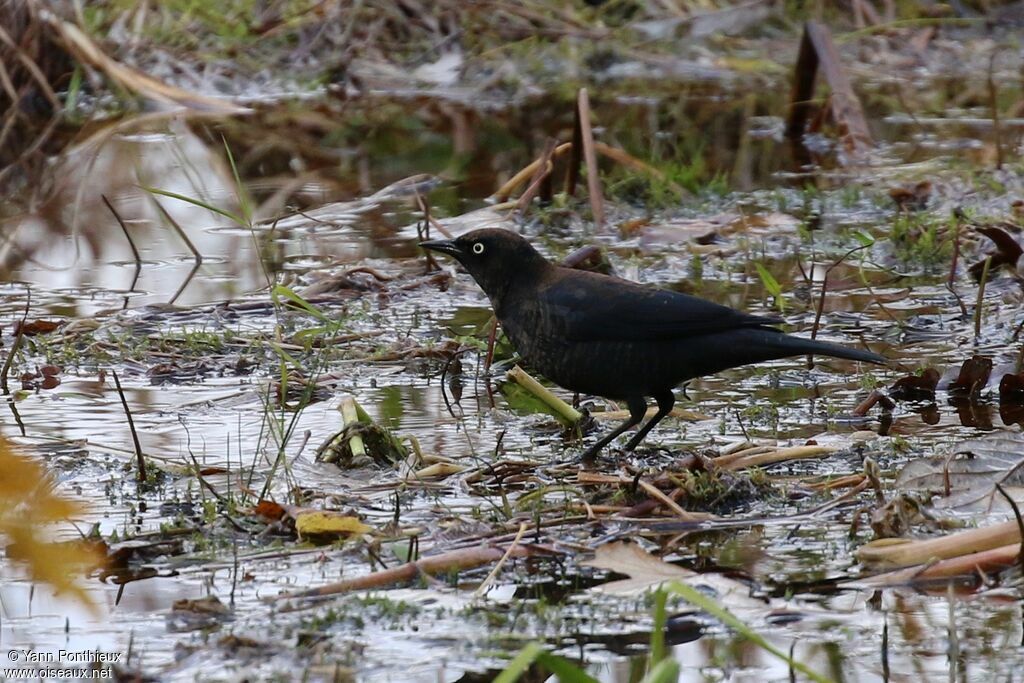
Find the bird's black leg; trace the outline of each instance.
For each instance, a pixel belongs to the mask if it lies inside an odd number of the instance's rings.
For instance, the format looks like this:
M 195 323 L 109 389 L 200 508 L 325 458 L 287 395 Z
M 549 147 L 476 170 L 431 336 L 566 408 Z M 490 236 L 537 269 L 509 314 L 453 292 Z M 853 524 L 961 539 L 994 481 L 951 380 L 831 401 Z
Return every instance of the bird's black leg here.
M 625 447 L 625 450 L 630 451 L 634 450 L 651 430 L 654 426 L 670 413 L 675 402 L 675 396 L 671 390 L 666 390 L 653 396 L 657 403 L 658 409 L 654 416 L 632 437 Z
M 646 412 L 647 406 L 646 402 L 642 396 L 637 396 L 627 399 L 627 404 L 630 415 L 626 421 L 601 439 L 596 443 L 584 451 L 580 459 L 583 461 L 592 461 L 602 449 L 622 433 L 641 422 Z

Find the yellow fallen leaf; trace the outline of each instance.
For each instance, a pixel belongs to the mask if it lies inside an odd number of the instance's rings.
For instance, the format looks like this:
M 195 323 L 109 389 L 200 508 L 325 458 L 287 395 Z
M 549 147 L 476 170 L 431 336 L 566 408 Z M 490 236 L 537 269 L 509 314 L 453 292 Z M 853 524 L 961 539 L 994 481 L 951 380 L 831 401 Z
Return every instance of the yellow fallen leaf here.
M 373 529 L 369 526 L 363 523 L 356 517 L 343 515 L 329 511 L 309 511 L 298 514 L 295 518 L 296 530 L 300 538 L 305 539 L 312 537 L 339 537 L 367 533 Z
M 75 502 L 59 495 L 39 463 L 16 452 L 8 441 L 0 437 L 0 543 L 6 544 L 8 556 L 14 555 L 25 563 L 33 579 L 47 582 L 60 593 L 68 593 L 91 608 L 95 607 L 77 578 L 103 562 L 103 554 L 88 544 L 53 543 L 45 532 L 46 525 L 63 521 L 81 514 L 83 509 Z

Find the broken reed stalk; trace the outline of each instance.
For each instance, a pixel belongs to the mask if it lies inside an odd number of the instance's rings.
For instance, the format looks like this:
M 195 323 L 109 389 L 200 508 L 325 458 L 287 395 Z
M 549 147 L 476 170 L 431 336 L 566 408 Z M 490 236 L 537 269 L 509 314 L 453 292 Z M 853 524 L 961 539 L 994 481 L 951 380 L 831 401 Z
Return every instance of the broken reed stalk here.
M 488 323 L 489 329 L 487 347 L 483 372 L 485 376 L 484 381 L 486 392 L 488 397 L 489 407 L 493 409 L 496 405 L 492 385 L 489 374 L 493 362 L 498 330 L 500 324 L 496 316 L 492 314 L 491 318 Z M 477 380 L 479 380 L 479 365 L 477 371 Z
M 853 583 L 861 583 L 872 586 L 884 586 L 903 585 L 933 581 L 947 581 L 955 577 L 977 576 L 979 571 L 986 572 L 996 572 L 1011 568 L 1018 563 L 1020 544 L 1014 543 L 990 549 L 936 561 L 923 565 L 910 566 L 856 581 Z
M 355 424 L 360 422 L 359 410 L 358 405 L 352 396 L 345 396 L 341 400 L 338 410 L 341 412 L 343 423 L 343 428 L 347 428 Z M 353 457 L 366 456 L 365 445 L 360 435 L 353 434 L 349 440 L 349 447 Z
M 843 141 L 849 152 L 857 156 L 871 148 L 873 143 L 859 100 L 852 88 L 829 30 L 825 25 L 815 21 L 808 21 L 805 25 L 795 69 L 794 83 L 790 101 L 790 111 L 786 128 L 786 137 L 798 143 L 804 134 L 807 122 L 811 117 L 816 77 L 820 69 L 831 90 L 831 107 L 834 119 L 843 132 Z
M 418 560 L 356 578 L 341 581 L 325 585 L 318 588 L 272 596 L 265 600 L 272 602 L 285 599 L 311 598 L 321 597 L 360 590 L 367 590 L 415 580 L 420 575 L 446 574 L 470 569 L 494 562 L 500 561 L 502 557 L 527 557 L 537 552 L 529 547 L 513 544 L 507 550 L 496 547 L 481 546 L 456 550 L 432 556 L 424 557 Z
M 478 587 L 474 593 L 474 597 L 480 598 L 484 596 L 490 587 L 511 555 L 514 549 L 519 547 L 519 543 L 528 528 L 528 523 L 522 522 L 514 539 L 505 553 L 492 569 L 486 578 Z
M 951 534 L 942 537 L 916 541 L 901 542 L 890 539 L 866 544 L 856 551 L 856 557 L 860 563 L 893 566 L 906 566 L 922 564 L 936 560 L 945 560 L 975 553 L 979 553 L 1011 545 L 1019 551 L 1021 541 L 1020 530 L 1016 519 L 998 524 Z
M 497 341 L 497 335 L 500 323 L 496 316 L 492 314 L 491 318 L 486 326 L 489 328 L 484 369 L 485 373 L 489 372 L 494 358 L 495 348 Z
M 977 296 L 975 304 L 974 323 L 975 340 L 979 339 L 981 335 L 983 300 L 990 268 L 992 257 L 990 256 L 985 259 L 979 284 Z
M 645 173 L 669 185 L 673 191 L 682 196 L 689 195 L 687 190 L 668 178 L 662 171 L 635 157 L 624 150 L 596 140 L 593 146 L 597 153 L 632 170 Z M 542 157 L 538 157 L 515 174 L 493 194 L 492 198 L 500 202 L 505 202 L 517 188 L 530 180 L 541 166 Z M 573 150 L 578 149 L 582 150 L 582 143 L 567 142 L 559 144 L 555 149 L 551 159 L 556 159 Z M 578 176 L 580 162 L 571 160 L 567 173 L 567 179 L 573 176 L 573 168 L 577 168 L 574 174 Z M 572 196 L 575 190 L 575 179 L 572 183 L 573 192 L 569 192 L 569 183 L 566 184 L 566 193 Z M 501 204 L 491 207 L 496 210 L 509 208 Z
M 1004 160 L 1001 142 L 1001 124 L 998 103 L 998 89 L 994 77 L 994 70 L 996 59 L 1001 48 L 998 45 L 993 51 L 990 57 L 987 74 L 987 84 L 992 118 L 994 142 L 996 151 L 996 170 L 1002 170 Z
M 525 183 L 534 176 L 538 168 L 542 167 L 542 157 L 539 157 L 521 169 L 500 187 L 492 196 L 495 199 L 500 202 L 508 200 L 512 193 L 521 185 Z M 567 142 L 559 145 L 554 149 L 553 157 L 557 158 L 572 148 L 572 143 Z
M 116 370 L 111 369 L 111 372 L 127 419 L 135 450 L 137 465 L 137 482 L 144 483 L 147 479 L 147 475 L 145 459 L 142 450 L 141 445 L 130 409 Z
M 592 210 L 595 228 L 599 230 L 603 227 L 605 218 L 603 197 L 600 184 L 600 178 L 598 174 L 597 159 L 591 121 L 591 110 L 588 92 L 586 88 L 580 88 L 577 104 L 580 131 L 582 140 L 583 153 L 587 169 L 587 178 L 589 198 Z
M 666 182 L 673 191 L 682 196 L 689 196 L 689 192 L 677 183 L 668 179 L 662 171 L 633 156 L 624 150 L 596 140 L 593 145 L 598 153 L 630 169 L 650 175 L 661 181 Z
M 529 185 L 517 201 L 515 207 L 516 211 L 521 212 L 527 207 L 540 190 L 545 179 L 549 178 L 553 171 L 553 156 L 557 147 L 557 141 L 553 139 L 549 139 L 545 145 L 544 151 L 540 159 L 540 163 L 536 167 Z
M 996 489 L 1004 498 L 1012 508 L 1018 527 L 1018 531 L 1022 539 L 1018 555 L 1018 559 L 1022 572 L 1024 572 L 1024 520 L 1022 517 L 1021 512 L 1016 502 L 1006 491 L 999 482 L 994 485 Z
M 954 296 L 961 310 L 963 317 L 967 318 L 967 309 L 965 304 L 955 288 L 955 281 L 960 252 L 960 241 L 962 222 L 965 216 L 959 207 L 953 211 L 954 220 L 953 251 L 949 275 L 947 281 L 946 287 Z
M 50 12 L 43 12 L 40 16 L 60 38 L 60 43 L 77 62 L 92 67 L 120 86 L 147 99 L 164 104 L 170 104 L 223 115 L 250 113 L 250 109 L 221 98 L 210 97 L 174 86 L 118 61 L 105 54 L 99 45 L 80 28 Z
M 578 102 L 574 109 L 574 113 L 573 134 L 572 141 L 568 143 L 571 154 L 569 164 L 566 172 L 565 193 L 570 197 L 574 196 L 579 177 L 583 156 L 582 126 Z
M 711 462 L 723 470 L 732 471 L 754 467 L 762 467 L 780 462 L 823 457 L 836 452 L 841 449 L 832 446 L 812 445 L 790 447 L 764 450 L 753 448 L 730 455 L 715 457 Z
M 543 386 L 535 379 L 517 365 L 507 372 L 506 377 L 514 381 L 546 404 L 571 425 L 576 425 L 584 415 Z
M 704 521 L 707 517 L 703 515 L 693 515 L 681 507 L 671 498 L 651 483 L 641 478 L 638 480 L 638 484 L 646 493 L 675 514 L 681 519 L 685 521 Z

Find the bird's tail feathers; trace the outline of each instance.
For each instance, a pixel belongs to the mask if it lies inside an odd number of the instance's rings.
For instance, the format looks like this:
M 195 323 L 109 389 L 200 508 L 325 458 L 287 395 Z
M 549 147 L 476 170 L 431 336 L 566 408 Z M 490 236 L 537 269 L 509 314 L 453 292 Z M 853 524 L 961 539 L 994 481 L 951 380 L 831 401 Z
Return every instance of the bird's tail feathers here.
M 877 353 L 830 342 L 793 336 L 785 334 L 779 334 L 777 338 L 771 340 L 771 345 L 790 356 L 803 355 L 821 355 L 876 364 L 888 364 L 887 359 Z

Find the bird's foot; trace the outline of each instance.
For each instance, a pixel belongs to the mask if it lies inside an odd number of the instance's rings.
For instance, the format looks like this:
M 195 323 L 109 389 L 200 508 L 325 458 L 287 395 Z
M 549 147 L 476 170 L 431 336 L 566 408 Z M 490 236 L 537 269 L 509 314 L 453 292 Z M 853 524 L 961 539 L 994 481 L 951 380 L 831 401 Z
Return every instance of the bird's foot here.
M 597 462 L 600 453 L 604 450 L 605 446 L 598 444 L 593 444 L 582 452 L 578 457 L 573 460 L 573 464 L 584 465 L 592 465 Z
M 630 453 L 635 450 L 642 440 L 632 439 L 623 447 L 622 451 L 626 453 Z

